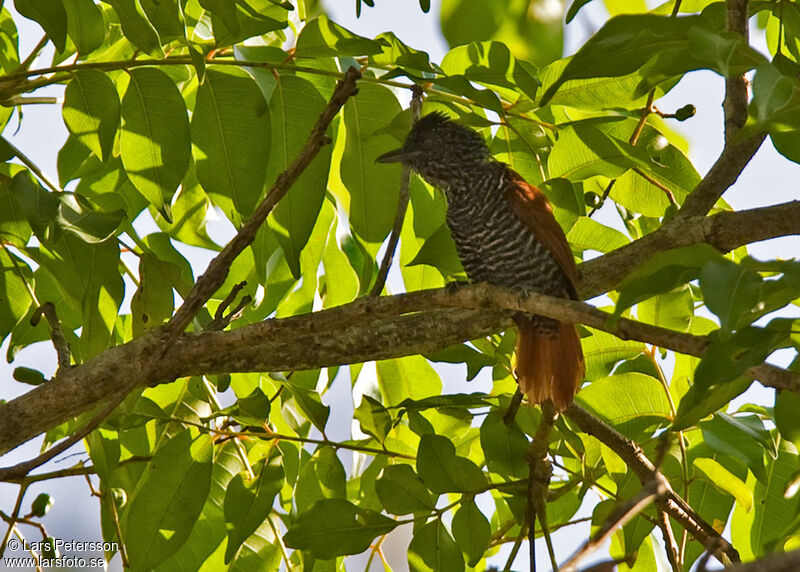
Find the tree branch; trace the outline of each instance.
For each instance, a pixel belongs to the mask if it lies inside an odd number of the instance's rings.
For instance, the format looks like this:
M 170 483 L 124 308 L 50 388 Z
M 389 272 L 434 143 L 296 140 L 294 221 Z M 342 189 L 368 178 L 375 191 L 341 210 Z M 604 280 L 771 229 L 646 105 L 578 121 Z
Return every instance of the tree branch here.
M 712 526 L 704 520 L 674 491 L 666 478 L 659 472 L 637 444 L 627 438 L 577 404 L 573 404 L 563 413 L 584 432 L 594 436 L 610 448 L 625 461 L 626 465 L 634 472 L 644 487 L 655 480 L 665 491 L 663 497 L 656 502 L 659 508 L 668 514 L 682 526 L 696 539 L 706 546 L 709 541 L 717 542 L 720 547 L 719 559 L 725 565 L 739 561 L 738 552 L 714 530 Z
M 800 200 L 770 206 L 734 212 L 721 212 L 711 216 L 689 216 L 673 219 L 657 230 L 633 242 L 579 266 L 583 278 L 580 287 L 580 294 L 583 299 L 588 299 L 613 289 L 622 279 L 656 253 L 673 248 L 703 243 L 709 244 L 722 252 L 726 252 L 747 244 L 776 237 L 800 234 Z
M 511 327 L 513 313 L 521 311 L 586 325 L 609 332 L 623 339 L 635 339 L 691 355 L 702 355 L 708 344 L 708 339 L 621 318 L 612 328 L 609 314 L 584 303 L 534 294 L 524 301 L 505 290 L 482 284 L 464 287 L 453 293 L 444 288 L 377 298 L 368 297 L 328 310 L 281 319 L 273 319 L 223 332 L 208 332 L 179 335 L 171 353 L 154 363 L 151 379 L 167 382 L 182 376 L 240 372 L 301 370 L 432 353 L 457 343 L 481 337 Z M 69 369 L 52 380 L 9 402 L 0 406 L 0 454 L 7 451 L 48 429 L 118 394 L 121 388 L 147 384 L 141 373 L 141 364 L 152 358 L 154 350 L 150 341 L 144 337 L 110 349 L 83 365 Z M 800 392 L 800 375 L 764 363 L 745 372 L 765 385 Z
M 731 143 L 736 133 L 745 123 L 747 119 L 748 95 L 748 86 L 746 76 L 740 76 L 726 78 L 726 92 L 723 107 L 725 115 L 725 141 L 726 147 Z M 741 35 L 745 41 L 749 42 L 748 17 L 748 0 L 726 0 L 726 31 Z

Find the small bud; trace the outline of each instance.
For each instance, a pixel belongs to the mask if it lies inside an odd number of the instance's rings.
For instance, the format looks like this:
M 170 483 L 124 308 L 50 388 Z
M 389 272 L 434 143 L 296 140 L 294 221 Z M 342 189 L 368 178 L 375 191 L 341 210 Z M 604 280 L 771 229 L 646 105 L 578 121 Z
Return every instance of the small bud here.
M 43 383 L 47 380 L 43 374 L 37 370 L 27 367 L 21 366 L 15 368 L 13 372 L 13 378 L 17 381 L 31 385 L 39 385 Z
M 696 112 L 696 107 L 692 104 L 687 104 L 676 111 L 674 115 L 677 120 L 682 122 L 694 116 Z
M 40 493 L 34 500 L 31 505 L 31 515 L 37 517 L 43 517 L 50 509 L 54 503 L 53 499 L 48 493 Z
M 596 192 L 589 191 L 584 194 L 584 199 L 586 206 L 593 208 L 597 208 L 600 206 L 601 202 L 600 196 Z

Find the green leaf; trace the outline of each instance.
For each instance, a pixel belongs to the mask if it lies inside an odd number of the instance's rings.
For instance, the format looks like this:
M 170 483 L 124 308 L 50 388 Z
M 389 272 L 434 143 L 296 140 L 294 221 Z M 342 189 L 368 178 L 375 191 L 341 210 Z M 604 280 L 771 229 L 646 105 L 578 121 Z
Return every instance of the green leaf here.
M 573 0 L 566 14 L 565 20 L 568 25 L 575 17 L 578 13 L 580 9 L 592 0 Z
M 619 177 L 630 169 L 637 168 L 645 169 L 649 168 L 650 159 L 645 150 L 634 146 L 624 140 L 611 136 L 593 122 L 578 122 L 559 130 L 558 137 L 548 159 L 550 177 L 563 177 L 572 181 L 579 181 L 600 175 L 607 177 Z
M 116 233 L 125 215 L 124 211 L 116 210 L 109 212 L 96 209 L 85 199 L 75 193 L 63 193 L 60 197 L 60 203 L 56 220 L 60 228 L 71 232 L 89 244 L 99 243 L 108 239 Z
M 505 44 L 495 41 L 487 42 L 473 42 L 469 44 L 456 47 L 446 54 L 441 63 L 442 70 L 448 75 L 462 75 L 469 80 L 485 85 L 495 86 L 510 90 L 509 96 L 516 100 L 519 90 L 533 100 L 540 83 L 524 66 L 519 64 Z
M 793 320 L 775 319 L 766 328 L 748 326 L 725 338 L 718 335 L 712 337 L 711 343 L 706 350 L 696 370 L 694 382 L 699 388 L 707 388 L 712 385 L 730 380 L 743 374 L 747 368 L 762 363 L 775 349 L 788 345 L 789 333 Z
M 84 359 L 95 356 L 109 346 L 124 292 L 124 284 L 117 270 L 120 253 L 116 242 L 112 240 L 90 245 L 70 233 L 66 233 L 49 249 L 40 248 L 40 269 L 51 275 L 69 305 L 82 316 L 81 346 L 76 348 Z M 59 318 L 65 319 L 60 311 Z
M 102 46 L 106 31 L 102 11 L 92 0 L 62 0 L 67 16 L 67 34 L 74 44 L 79 55 L 84 56 Z
M 175 190 L 182 180 L 189 165 L 191 154 L 189 126 L 186 108 L 182 97 L 175 84 L 164 72 L 157 68 L 136 68 L 129 72 L 130 79 L 122 101 L 122 127 L 120 143 L 120 153 L 125 170 L 133 185 L 168 219 L 172 219 L 169 215 L 169 204 Z
M 270 100 L 271 128 L 271 139 L 266 178 L 267 185 L 271 186 L 280 174 L 292 164 L 305 145 L 318 116 L 327 104 L 315 86 L 307 80 L 294 76 L 282 75 L 276 84 Z M 330 166 L 332 145 L 322 149 L 310 166 L 306 169 L 285 197 L 279 202 L 269 220 L 269 225 L 275 232 L 293 276 L 300 278 L 300 254 L 309 239 L 324 199 Z
M 382 395 L 387 405 L 398 405 L 406 399 L 421 399 L 432 396 L 441 396 L 441 380 L 436 372 L 422 356 L 407 356 L 407 357 L 390 360 L 379 361 L 376 365 L 379 387 Z
M 770 132 L 780 133 L 800 129 L 800 121 L 797 114 L 800 109 L 800 83 L 796 78 L 785 75 L 773 64 L 765 63 L 759 67 L 753 80 L 753 99 L 748 110 L 749 118 L 744 136 L 753 132 L 767 128 Z
M 209 493 L 213 462 L 213 442 L 209 435 L 202 434 L 192 438 L 186 429 L 162 444 L 148 463 L 135 492 L 122 525 L 130 565 L 138 570 L 152 569 L 171 555 L 186 541 L 205 503 Z
M 412 572 L 433 570 L 447 572 L 460 572 L 464 570 L 464 558 L 455 542 L 446 529 L 441 519 L 437 519 L 416 529 L 408 548 L 408 560 L 409 568 Z
M 341 178 L 350 195 L 350 222 L 355 233 L 366 242 L 375 245 L 383 241 L 392 228 L 397 208 L 400 168 L 396 165 L 375 164 L 375 159 L 381 154 L 399 146 L 395 138 L 382 131 L 402 109 L 393 93 L 388 88 L 375 84 L 365 83 L 360 85 L 358 96 L 349 99 L 344 108 L 344 122 L 346 133 L 345 146 L 340 168 Z
M 269 141 L 266 134 L 270 132 L 270 124 L 265 101 L 257 84 L 244 70 L 227 66 L 207 66 L 203 83 L 198 87 L 197 98 L 191 122 L 191 132 L 195 155 L 197 178 L 207 193 L 213 197 L 225 197 L 232 203 L 222 200 L 223 210 L 227 213 L 237 212 L 242 218 L 247 218 L 255 207 L 265 181 Z
M 63 4 L 60 0 L 14 0 L 14 5 L 17 11 L 23 16 L 37 22 L 44 30 L 48 37 L 52 40 L 58 51 L 63 51 L 65 47 L 67 32 L 67 14 Z
M 490 471 L 511 478 L 527 478 L 529 471 L 529 467 L 526 456 L 529 446 L 528 440 L 523 432 L 516 423 L 506 424 L 500 411 L 490 411 L 480 428 L 480 441 L 484 454 L 487 466 Z
M 487 483 L 486 478 L 478 466 L 468 459 L 456 455 L 453 443 L 448 439 L 438 435 L 428 434 L 421 437 L 417 455 L 417 470 L 421 478 L 432 492 L 441 494 L 446 492 L 479 493 L 485 488 Z
M 383 443 L 388 433 L 392 427 L 392 417 L 388 410 L 378 401 L 368 395 L 364 395 L 360 405 L 354 410 L 354 419 L 358 421 L 362 431 L 374 437 Z
M 284 385 L 290 392 L 295 402 L 316 428 L 323 432 L 330 414 L 330 407 L 322 404 L 319 394 L 315 391 L 286 382 Z
M 295 57 L 346 56 L 369 55 L 380 53 L 387 42 L 380 40 L 372 40 L 352 33 L 329 19 L 325 15 L 321 15 L 317 18 L 308 21 L 302 30 L 297 40 Z
M 399 66 L 416 70 L 423 71 L 433 72 L 434 69 L 429 60 L 428 54 L 411 48 L 398 39 L 394 32 L 388 31 L 377 36 L 376 39 L 382 42 L 382 52 L 370 56 L 371 61 L 380 66 Z
M 791 446 L 780 448 L 777 458 L 768 463 L 764 477 L 758 480 L 749 478 L 746 485 L 753 491 L 754 503 L 754 510 L 748 514 L 737 504 L 733 514 L 731 530 L 732 539 L 744 557 L 758 558 L 783 546 L 783 541 L 789 534 L 800 509 L 800 496 L 786 498 L 785 493 L 787 485 L 796 477 L 797 465 L 797 452 Z
M 763 442 L 764 435 L 760 435 L 730 416 L 723 413 L 716 413 L 711 420 L 703 421 L 697 425 L 702 431 L 705 442 L 711 449 L 723 455 L 731 456 L 743 460 L 745 464 L 755 475 L 760 480 L 764 480 L 766 476 L 764 462 L 764 455 L 765 449 Z M 754 497 L 758 502 L 758 496 Z
M 139 0 L 104 0 L 113 7 L 118 16 L 123 34 L 138 49 L 154 57 L 163 57 L 164 53 L 161 48 L 161 40 L 156 30 L 145 15 Z
M 800 409 L 800 395 L 791 391 L 785 390 L 776 392 L 774 411 L 774 416 L 776 425 L 782 437 L 796 445 L 800 442 L 800 415 L 797 414 Z
M 294 500 L 298 511 L 302 512 L 306 510 L 318 500 L 325 499 L 346 497 L 345 484 L 346 479 L 344 468 L 332 447 L 320 447 L 314 455 L 301 469 L 294 490 Z
M 225 564 L 229 563 L 237 553 L 241 545 L 266 519 L 272 507 L 275 497 L 280 491 L 284 482 L 284 471 L 279 462 L 280 458 L 265 461 L 255 481 L 246 481 L 245 473 L 238 473 L 228 484 L 224 505 L 225 520 L 234 526 L 228 533 L 228 541 L 225 554 Z
M 684 286 L 670 292 L 660 294 L 639 303 L 637 310 L 638 319 L 644 322 L 675 331 L 687 332 L 693 316 L 693 297 L 689 286 Z
M 450 275 L 455 275 L 462 274 L 464 270 L 457 253 L 456 248 L 449 229 L 445 224 L 427 238 L 419 250 L 417 254 L 406 266 L 413 266 L 422 264 L 426 264 L 434 267 Z
M 432 511 L 435 507 L 436 501 L 411 466 L 405 464 L 385 466 L 381 475 L 375 482 L 375 490 L 385 510 L 391 514 L 400 515 L 417 512 Z
M 762 280 L 758 273 L 726 259 L 709 261 L 701 270 L 699 280 L 705 302 L 709 310 L 719 317 L 723 333 L 729 332 L 743 325 L 743 318 L 749 315 L 759 302 L 761 292 Z
M 728 493 L 735 498 L 739 506 L 743 508 L 747 513 L 751 511 L 753 504 L 753 494 L 745 484 L 744 482 L 713 459 L 709 458 L 695 458 L 692 463 L 695 471 L 718 488 Z
M 736 34 L 717 31 L 722 27 L 701 16 L 690 16 L 678 18 L 649 14 L 627 14 L 612 18 L 584 44 L 567 65 L 558 80 L 551 84 L 540 101 L 540 105 L 547 104 L 562 84 L 569 80 L 602 76 L 619 77 L 640 70 L 645 77 L 634 92 L 640 94 L 664 81 L 696 69 L 711 69 L 721 74 L 739 75 L 763 62 L 764 58 Z
M 497 359 L 478 351 L 465 344 L 458 344 L 444 349 L 432 354 L 426 354 L 425 357 L 431 361 L 464 364 L 467 366 L 467 381 L 472 381 L 484 367 L 496 365 Z
M 670 291 L 698 277 L 703 266 L 710 261 L 718 261 L 724 259 L 718 251 L 708 244 L 700 244 L 672 249 L 655 254 L 622 281 L 617 288 L 620 293 L 615 310 L 615 315 L 620 315 L 626 309 L 641 301 L 657 294 Z
M 287 547 L 311 551 L 317 558 L 328 559 L 342 555 L 362 553 L 376 537 L 386 534 L 395 528 L 398 523 L 373 511 L 360 508 L 343 499 L 325 499 L 319 501 L 309 510 L 301 514 L 282 539 Z
M 623 340 L 605 332 L 591 329 L 592 335 L 581 339 L 587 371 L 586 370 L 586 380 L 595 380 L 609 375 L 619 361 L 634 358 L 642 354 L 646 349 L 644 343 L 628 340 Z
M 330 229 L 327 242 L 322 257 L 322 262 L 324 270 L 324 289 L 320 294 L 323 300 L 323 307 L 334 307 L 352 301 L 357 297 L 359 290 L 358 276 L 350 264 L 337 239 L 337 222 L 335 218 Z
M 567 232 L 567 239 L 571 247 L 578 252 L 583 252 L 587 250 L 599 251 L 605 253 L 616 249 L 629 243 L 630 241 L 622 232 L 604 225 L 591 218 L 585 217 L 581 217 L 575 223 L 571 229 Z
M 753 381 L 744 375 L 735 379 L 713 385 L 706 389 L 701 388 L 693 384 L 681 399 L 671 428 L 675 431 L 680 431 L 692 426 L 705 417 L 719 410 L 750 387 Z
M 26 246 L 32 234 L 31 226 L 28 221 L 28 216 L 14 189 L 13 181 L 9 181 L 6 177 L 0 176 L 0 237 L 4 240 L 18 247 L 22 247 Z M 4 248 L 3 253 L 8 252 Z
M 474 566 L 481 560 L 489 544 L 492 530 L 489 522 L 477 506 L 473 499 L 464 500 L 454 516 L 451 527 L 456 544 L 467 556 L 469 566 Z
M 499 30 L 507 12 L 509 4 L 508 0 L 502 0 L 496 3 L 490 3 L 480 0 L 443 0 L 441 10 L 441 27 L 442 33 L 450 46 L 457 46 L 474 41 L 489 40 Z
M 670 404 L 663 385 L 656 378 L 637 372 L 628 372 L 596 380 L 582 390 L 576 398 L 578 402 L 587 407 L 627 436 L 637 439 L 652 435 L 653 427 L 664 425 L 671 420 Z

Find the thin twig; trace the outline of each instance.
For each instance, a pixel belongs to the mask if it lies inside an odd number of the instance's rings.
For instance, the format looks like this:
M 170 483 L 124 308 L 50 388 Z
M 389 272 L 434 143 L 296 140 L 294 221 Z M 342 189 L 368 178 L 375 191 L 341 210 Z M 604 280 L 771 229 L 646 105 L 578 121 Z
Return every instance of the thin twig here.
M 409 165 L 402 165 L 400 187 L 396 214 L 393 226 L 384 256 L 380 266 L 377 278 L 370 292 L 370 296 L 379 296 L 383 290 L 399 239 L 408 206 L 411 169 Z M 414 84 L 410 106 L 412 118 L 412 126 L 420 117 L 423 90 L 419 85 Z
M 48 179 L 37 165 L 18 148 L 10 142 L 7 138 L 0 136 L 0 139 L 12 150 L 19 161 L 37 176 L 36 177 L 55 193 L 62 193 L 62 190 Z
M 673 572 L 682 572 L 682 563 L 681 552 L 679 548 L 671 526 L 669 520 L 669 516 L 664 510 L 658 509 L 657 523 L 662 533 L 663 540 L 665 545 L 667 558 L 669 562 Z M 686 533 L 685 528 L 683 533 Z
M 535 572 L 536 568 L 535 549 L 535 524 L 538 517 L 553 571 L 559 570 L 553 547 L 547 521 L 546 508 L 546 502 L 552 470 L 548 457 L 549 451 L 549 437 L 558 414 L 550 401 L 546 401 L 541 407 L 541 418 L 526 457 L 529 465 L 529 475 L 527 501 L 527 513 L 530 569 Z
M 32 470 L 42 465 L 80 441 L 100 425 L 106 417 L 112 413 L 117 406 L 123 402 L 127 395 L 126 391 L 120 391 L 99 413 L 83 426 L 71 435 L 34 458 L 6 468 L 0 468 L 0 481 L 12 481 L 26 475 Z
M 24 482 L 20 487 L 15 504 L 15 506 L 8 521 L 9 525 L 4 536 L 1 544 L 0 545 L 0 558 L 4 555 L 8 542 L 10 536 L 14 529 L 19 516 L 24 495 L 29 485 Z
M 654 478 L 635 496 L 624 503 L 609 516 L 597 532 L 568 560 L 561 567 L 562 572 L 573 572 L 578 570 L 577 565 L 593 552 L 600 548 L 618 528 L 623 526 L 643 510 L 659 496 L 667 492 L 662 482 Z
M 629 139 L 629 143 L 635 147 L 646 123 L 648 116 L 654 111 L 653 104 L 656 89 L 652 89 L 649 93 L 644 107 L 643 107 L 638 121 Z M 588 214 L 590 218 L 600 209 L 608 198 L 612 189 L 615 184 L 617 179 L 610 180 L 597 203 Z
M 33 314 L 30 320 L 31 325 L 35 327 L 39 322 L 43 314 L 50 327 L 52 342 L 57 354 L 58 369 L 56 371 L 56 375 L 63 369 L 65 370 L 71 367 L 71 349 L 69 344 L 63 334 L 61 322 L 57 316 L 55 306 L 52 302 L 47 302 L 38 308 Z
M 748 84 L 746 78 L 743 74 L 739 76 L 726 78 L 725 82 L 726 90 L 723 106 L 725 117 L 725 130 L 724 134 L 726 146 L 730 145 L 738 130 L 745 124 L 748 114 Z M 749 42 L 748 18 L 749 20 L 748 0 L 726 0 L 726 30 L 739 35 L 744 39 L 745 43 Z

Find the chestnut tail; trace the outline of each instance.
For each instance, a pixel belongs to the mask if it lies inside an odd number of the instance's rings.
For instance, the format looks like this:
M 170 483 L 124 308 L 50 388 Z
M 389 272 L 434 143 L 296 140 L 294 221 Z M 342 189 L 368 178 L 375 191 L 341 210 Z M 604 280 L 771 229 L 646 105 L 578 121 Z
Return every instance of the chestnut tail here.
M 585 374 L 585 366 L 579 337 L 574 324 L 559 322 L 555 332 L 541 331 L 530 316 L 518 316 L 516 320 L 518 328 L 516 351 L 516 374 L 521 392 L 526 396 L 530 404 L 540 404 L 549 398 L 558 411 L 563 411 L 571 404 Z

